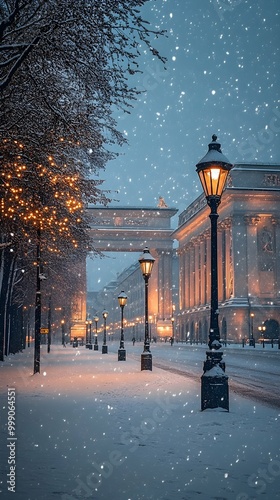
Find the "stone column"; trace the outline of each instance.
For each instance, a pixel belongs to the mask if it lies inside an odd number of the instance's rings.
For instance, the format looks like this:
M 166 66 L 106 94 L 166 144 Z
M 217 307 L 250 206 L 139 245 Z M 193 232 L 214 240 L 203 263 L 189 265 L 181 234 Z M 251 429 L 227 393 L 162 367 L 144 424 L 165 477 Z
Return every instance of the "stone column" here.
M 163 250 L 157 250 L 158 256 L 158 286 L 159 308 L 159 319 L 167 319 L 171 317 L 172 313 L 171 306 L 172 308 L 172 252 L 167 251 Z M 152 273 L 151 280 L 153 277 L 153 271 Z
M 224 299 L 227 300 L 231 297 L 233 291 L 231 286 L 232 280 L 232 267 L 231 250 L 232 252 L 231 245 L 231 231 L 232 223 L 229 217 L 222 222 L 222 226 L 224 230 L 224 262 L 223 279 Z
M 190 279 L 189 280 L 190 286 L 189 291 L 190 289 L 190 307 L 193 307 L 195 303 L 195 280 L 194 276 L 195 270 L 195 258 L 194 254 L 195 250 L 194 245 L 192 242 L 189 246 L 190 260 L 189 275 Z
M 204 235 L 200 237 L 200 304 L 203 305 L 206 303 L 206 276 L 205 272 L 206 264 L 206 249 L 205 244 L 206 246 L 206 240 Z
M 184 258 L 185 276 L 184 291 L 185 289 L 184 304 L 184 309 L 188 309 L 190 306 L 190 253 L 189 246 L 185 247 Z
M 223 301 L 223 284 L 224 264 L 224 260 L 225 256 L 224 256 L 223 235 L 223 230 L 220 224 L 218 224 L 217 235 L 218 260 L 217 264 L 218 266 L 218 301 L 219 303 Z
M 163 299 L 162 294 L 163 286 L 161 268 L 161 251 L 157 249 L 150 248 L 150 252 L 156 260 L 155 260 L 151 276 L 149 280 L 149 292 L 148 296 L 149 302 L 148 306 L 149 310 L 149 315 L 156 315 L 157 318 L 161 318 L 163 313 L 163 304 L 162 306 Z M 139 292 L 141 295 L 141 302 L 144 301 L 144 281 L 141 272 L 139 275 L 140 279 L 139 288 Z M 136 314 L 141 316 L 143 310 L 141 304 L 141 314 L 138 313 Z
M 184 303 L 185 305 L 185 289 L 186 285 L 185 270 L 184 260 L 185 256 L 185 249 L 183 248 L 178 250 L 179 266 L 179 310 L 181 311 L 185 308 Z
M 200 253 L 199 254 L 200 248 L 200 242 L 199 238 L 195 238 L 194 243 L 194 297 L 195 295 L 194 302 L 194 306 L 197 307 L 200 303 L 200 267 L 199 263 Z
M 247 232 L 243 215 L 234 215 L 232 222 L 233 222 L 232 229 L 232 246 L 233 244 L 232 253 L 233 264 L 234 276 L 233 274 L 234 281 L 233 286 L 234 294 L 234 298 L 244 303 L 246 298 L 247 301 L 248 293 L 248 284 L 247 249 Z
M 257 215 L 244 215 L 244 221 L 247 226 L 247 262 L 248 290 L 248 294 L 251 298 L 259 296 L 260 289 L 259 285 L 258 258 L 257 232 L 257 226 L 261 218 Z

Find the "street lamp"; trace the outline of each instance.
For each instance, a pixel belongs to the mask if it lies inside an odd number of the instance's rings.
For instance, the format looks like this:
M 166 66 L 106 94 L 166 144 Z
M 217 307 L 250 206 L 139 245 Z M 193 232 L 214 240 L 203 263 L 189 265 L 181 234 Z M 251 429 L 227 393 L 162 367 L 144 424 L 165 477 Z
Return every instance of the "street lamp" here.
M 149 331 L 148 316 L 148 282 L 151 275 L 152 270 L 155 260 L 150 253 L 148 248 L 145 246 L 142 256 L 138 259 L 141 269 L 142 273 L 145 283 L 145 327 L 144 350 L 141 356 L 141 370 L 148 370 L 152 371 L 152 355 L 150 351 Z
M 229 410 L 228 378 L 225 374 L 225 364 L 222 360 L 222 357 L 218 319 L 219 312 L 218 307 L 218 276 L 217 253 L 217 223 L 218 215 L 217 211 L 226 182 L 228 174 L 233 165 L 228 160 L 221 152 L 221 145 L 217 141 L 217 136 L 213 135 L 207 154 L 200 160 L 196 166 L 196 170 L 199 176 L 204 191 L 208 206 L 210 207 L 211 212 L 209 216 L 211 223 L 211 305 L 210 318 L 209 341 L 208 345 L 209 349 L 206 353 L 206 360 L 203 367 L 203 374 L 201 378 L 201 410 L 220 407 Z
M 106 320 L 108 315 L 108 311 L 104 310 L 102 313 L 102 314 L 104 321 L 104 333 L 102 349 L 102 354 L 108 353 L 108 347 L 106 343 Z
M 258 327 L 259 332 L 260 331 L 262 338 L 262 345 L 264 349 L 265 346 L 264 337 L 264 333 L 266 330 L 266 326 L 264 325 L 262 325 Z
M 62 344 L 65 348 L 65 320 L 63 319 L 61 320 L 61 324 L 62 340 Z
M 88 321 L 89 325 L 89 343 L 88 347 L 91 351 L 92 349 L 92 320 L 90 320 Z
M 126 351 L 124 348 L 124 341 L 123 322 L 123 311 L 127 301 L 127 297 L 123 290 L 121 291 L 118 297 L 119 304 L 121 309 L 121 327 L 120 346 L 118 352 L 118 361 L 125 361 L 126 359 Z
M 255 347 L 255 341 L 253 331 L 254 333 L 253 325 L 254 313 L 252 313 L 250 314 L 251 322 L 251 337 L 250 335 L 249 345 Z
M 97 335 L 98 325 L 99 317 L 97 315 L 94 317 L 95 325 L 95 335 L 94 350 L 98 351 L 98 339 Z
M 138 343 L 139 337 L 139 321 L 140 321 L 139 317 L 136 317 L 135 323 L 136 325 L 136 340 Z
M 86 343 L 85 347 L 88 348 L 89 348 L 88 335 L 88 327 L 89 323 L 87 319 L 85 322 L 86 326 Z
M 174 323 L 175 319 L 172 315 L 171 319 L 172 325 L 172 333 L 171 342 L 171 346 L 173 345 L 174 341 Z

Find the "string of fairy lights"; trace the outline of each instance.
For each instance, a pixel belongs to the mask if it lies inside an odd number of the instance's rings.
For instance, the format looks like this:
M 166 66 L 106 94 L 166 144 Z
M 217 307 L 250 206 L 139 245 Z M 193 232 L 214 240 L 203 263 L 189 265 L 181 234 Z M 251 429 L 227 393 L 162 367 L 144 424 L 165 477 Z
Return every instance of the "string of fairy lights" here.
M 39 228 L 51 234 L 53 246 L 49 244 L 49 251 L 57 251 L 55 243 L 59 237 L 68 238 L 74 248 L 78 247 L 77 238 L 73 236 L 77 228 L 83 221 L 82 215 L 84 210 L 83 194 L 81 188 L 81 177 L 78 172 L 71 174 L 67 173 L 67 165 L 64 164 L 65 173 L 60 169 L 52 155 L 48 157 L 45 165 L 34 162 L 28 157 L 23 144 L 16 140 L 4 139 L 4 149 L 10 153 L 5 155 L 4 159 L 8 158 L 1 170 L 1 216 L 12 221 L 20 221 L 28 228 Z

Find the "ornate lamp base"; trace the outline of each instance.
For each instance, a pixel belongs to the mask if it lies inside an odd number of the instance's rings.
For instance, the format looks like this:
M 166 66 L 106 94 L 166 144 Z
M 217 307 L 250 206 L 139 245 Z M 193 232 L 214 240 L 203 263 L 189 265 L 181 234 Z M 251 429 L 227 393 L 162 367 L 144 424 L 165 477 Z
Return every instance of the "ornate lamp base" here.
M 126 361 L 126 350 L 124 349 L 119 349 L 118 352 L 118 361 Z
M 141 371 L 144 370 L 148 370 L 152 371 L 152 354 L 149 352 L 143 352 L 141 355 Z
M 228 377 L 225 373 L 225 364 L 222 360 L 222 352 L 218 351 L 206 351 L 207 358 L 204 364 L 204 372 L 201 378 L 201 411 L 202 411 L 208 408 L 223 408 L 229 411 L 229 398 Z

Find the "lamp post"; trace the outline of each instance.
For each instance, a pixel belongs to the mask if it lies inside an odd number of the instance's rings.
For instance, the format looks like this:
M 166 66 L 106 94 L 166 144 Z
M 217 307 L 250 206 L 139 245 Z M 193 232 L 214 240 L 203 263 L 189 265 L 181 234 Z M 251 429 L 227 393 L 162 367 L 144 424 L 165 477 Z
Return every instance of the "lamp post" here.
M 125 361 L 126 359 L 126 351 L 124 348 L 124 340 L 123 321 L 123 317 L 124 305 L 125 307 L 127 301 L 127 297 L 123 290 L 121 291 L 118 297 L 119 304 L 121 309 L 121 329 L 120 344 L 118 352 L 118 361 Z
M 173 345 L 174 341 L 174 323 L 175 319 L 172 315 L 171 319 L 172 325 L 172 333 L 171 342 L 171 346 Z
M 148 248 L 146 246 L 142 255 L 138 260 L 141 268 L 142 273 L 145 283 L 145 327 L 144 350 L 141 356 L 141 370 L 148 370 L 152 371 L 152 355 L 150 351 L 149 331 L 148 316 L 148 282 L 151 275 L 152 270 L 155 260 L 150 253 Z
M 85 321 L 86 329 L 86 343 L 85 347 L 87 348 L 89 347 L 88 336 L 88 320 Z
M 63 319 L 61 320 L 61 324 L 62 340 L 62 344 L 65 348 L 65 320 Z
M 88 347 L 91 351 L 92 349 L 92 320 L 90 320 L 88 321 L 89 325 L 89 343 Z
M 98 351 L 98 339 L 97 335 L 98 325 L 99 317 L 97 315 L 94 317 L 95 325 L 95 335 L 94 350 Z
M 200 160 L 196 166 L 197 170 L 205 195 L 208 205 L 211 211 L 209 216 L 211 223 L 211 307 L 210 312 L 209 349 L 206 353 L 206 360 L 203 367 L 203 374 L 201 378 L 201 410 L 220 407 L 229 410 L 228 378 L 225 374 L 225 364 L 222 360 L 219 325 L 218 320 L 219 311 L 218 308 L 218 276 L 217 253 L 217 223 L 218 215 L 217 211 L 226 182 L 228 174 L 233 165 L 228 160 L 221 152 L 221 145 L 217 141 L 217 136 L 213 135 L 207 154 Z
M 139 339 L 139 322 L 140 320 L 137 316 L 135 321 L 136 327 L 135 326 L 136 331 L 136 340 L 138 343 Z
M 250 314 L 251 324 L 251 334 L 249 342 L 249 345 L 255 347 L 255 345 L 254 332 L 253 334 L 254 330 L 253 327 L 254 313 L 252 313 Z
M 264 337 L 264 333 L 266 330 L 266 326 L 264 325 L 262 325 L 258 327 L 259 332 L 260 331 L 262 338 L 262 345 L 264 349 L 265 346 Z
M 104 310 L 102 314 L 104 321 L 104 333 L 102 349 L 102 354 L 108 353 L 108 347 L 106 343 L 106 320 L 108 315 L 108 311 Z

